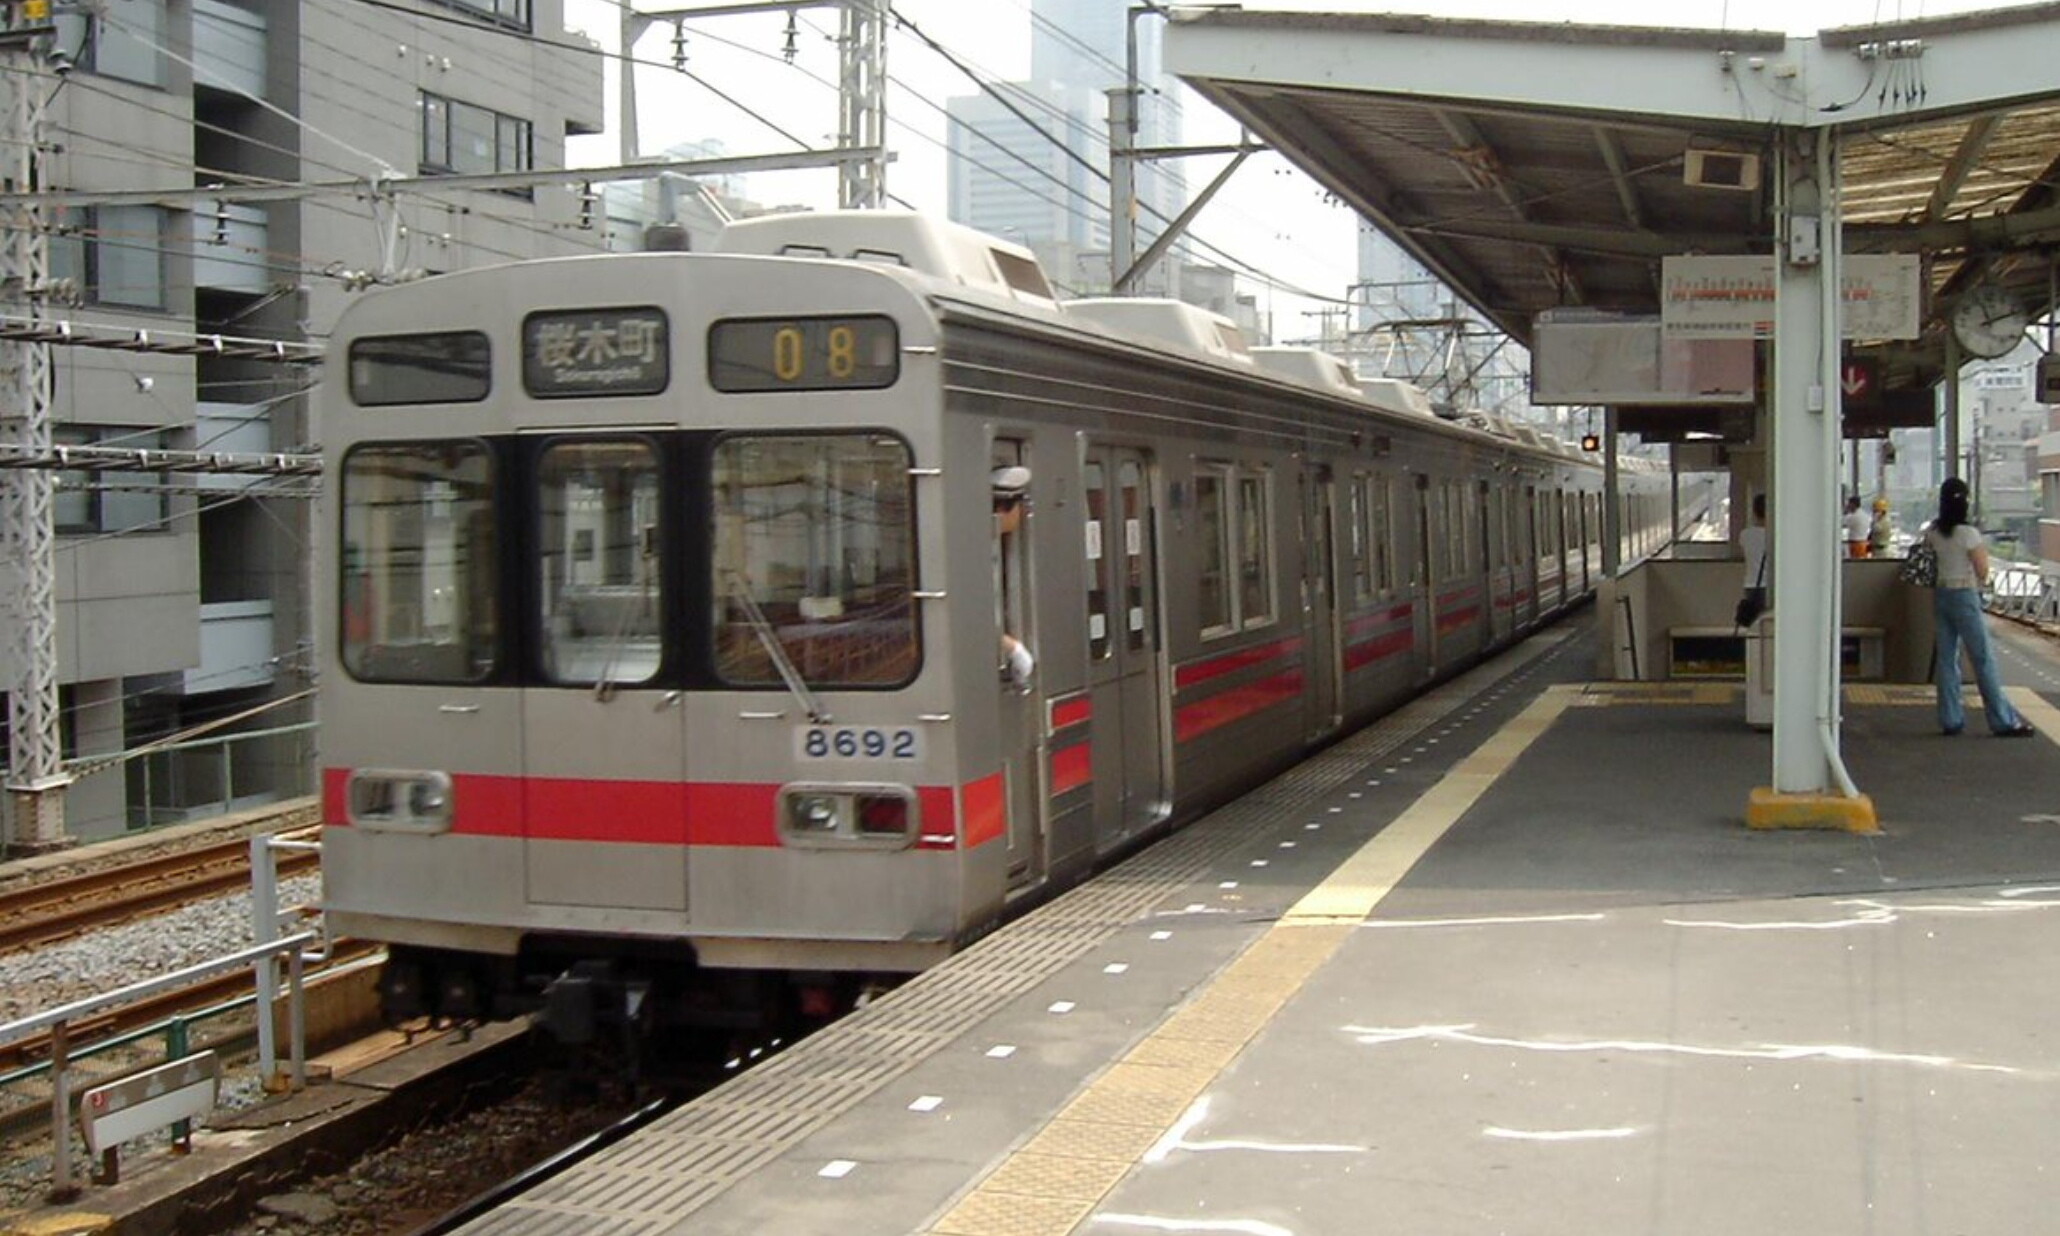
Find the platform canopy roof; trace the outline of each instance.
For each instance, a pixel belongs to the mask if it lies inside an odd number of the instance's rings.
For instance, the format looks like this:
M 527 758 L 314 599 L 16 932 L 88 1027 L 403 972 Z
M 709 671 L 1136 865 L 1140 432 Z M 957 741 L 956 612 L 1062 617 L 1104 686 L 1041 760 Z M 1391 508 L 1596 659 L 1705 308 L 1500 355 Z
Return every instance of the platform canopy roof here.
M 1980 283 L 1999 283 L 2036 314 L 2053 304 L 2060 211 L 2060 4 L 2042 3 L 1948 17 L 1822 31 L 1810 39 L 1776 33 L 1459 20 L 1406 15 L 1174 9 L 1165 44 L 1167 67 L 1358 211 L 1508 334 L 1530 346 L 1538 313 L 1561 306 L 1658 315 L 1662 257 L 1679 254 L 1768 254 L 1774 251 L 1776 126 L 1838 134 L 1846 252 L 1923 254 L 1923 336 L 1915 341 L 1863 343 L 1888 391 L 1928 388 L 1945 374 L 1946 319 L 1958 298 Z M 1743 166 L 1736 154 L 1753 157 L 1755 187 L 1716 184 Z

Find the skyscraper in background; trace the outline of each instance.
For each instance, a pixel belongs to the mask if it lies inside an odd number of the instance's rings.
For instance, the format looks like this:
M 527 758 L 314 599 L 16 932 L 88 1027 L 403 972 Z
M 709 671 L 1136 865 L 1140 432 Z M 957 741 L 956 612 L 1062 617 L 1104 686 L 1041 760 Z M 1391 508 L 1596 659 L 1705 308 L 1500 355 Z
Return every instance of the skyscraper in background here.
M 1129 0 L 1033 0 L 1030 79 L 996 87 L 1006 103 L 984 93 L 950 99 L 948 210 L 952 219 L 1033 248 L 1053 279 L 1072 295 L 1105 290 L 1110 280 L 1109 146 L 1107 90 L 1124 85 L 1130 29 Z M 1176 146 L 1180 140 L 1179 83 L 1163 72 L 1160 50 L 1163 20 L 1146 14 L 1134 23 L 1140 96 L 1137 146 Z M 1154 161 L 1137 167 L 1138 247 L 1141 252 L 1186 203 L 1185 179 L 1175 161 Z M 1169 292 L 1166 264 L 1139 290 Z

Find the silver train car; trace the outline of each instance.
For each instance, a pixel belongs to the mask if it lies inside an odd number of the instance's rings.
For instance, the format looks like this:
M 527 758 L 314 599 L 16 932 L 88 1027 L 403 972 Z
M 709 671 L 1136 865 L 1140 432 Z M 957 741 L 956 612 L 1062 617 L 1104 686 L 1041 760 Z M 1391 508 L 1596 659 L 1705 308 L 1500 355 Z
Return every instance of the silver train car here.
M 321 399 L 327 474 L 321 735 L 325 906 L 333 932 L 390 944 L 385 997 L 394 1017 L 488 1018 L 544 1007 L 572 1038 L 599 1022 L 666 1020 L 733 1026 L 782 1012 L 829 1013 L 863 978 L 917 973 L 1020 909 L 1514 640 L 1588 596 L 1601 571 L 1602 475 L 1594 460 L 1517 433 L 1442 421 L 1395 389 L 1362 389 L 1325 359 L 1287 349 L 1248 351 L 1227 321 L 1172 302 L 1057 302 L 1027 249 L 911 214 L 836 212 L 739 222 L 714 252 L 582 256 L 449 274 L 368 294 L 339 321 Z M 1627 467 L 1620 501 L 1627 558 L 1668 541 L 1666 476 Z

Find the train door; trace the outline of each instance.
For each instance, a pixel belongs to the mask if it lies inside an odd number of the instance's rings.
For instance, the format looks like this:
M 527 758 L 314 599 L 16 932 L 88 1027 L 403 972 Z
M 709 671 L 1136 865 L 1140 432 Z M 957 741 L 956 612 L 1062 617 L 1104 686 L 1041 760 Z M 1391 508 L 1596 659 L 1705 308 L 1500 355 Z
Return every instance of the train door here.
M 1515 519 L 1517 526 L 1517 571 L 1520 599 L 1518 623 L 1525 628 L 1535 625 L 1543 606 L 1541 591 L 1540 537 L 1537 519 L 1538 509 L 1538 493 L 1534 485 L 1522 488 Z
M 1342 693 L 1342 668 L 1334 554 L 1335 481 L 1328 465 L 1305 469 L 1301 477 L 1301 510 L 1303 561 L 1302 597 L 1307 638 L 1305 667 L 1305 736 L 1315 740 L 1335 730 L 1341 721 L 1339 703 Z
M 624 437 L 558 438 L 539 443 L 524 471 L 534 516 L 527 564 L 534 685 L 523 688 L 523 806 L 527 900 L 535 904 L 687 910 L 686 739 L 680 693 L 661 687 L 668 580 L 661 453 L 652 439 Z
M 1137 449 L 1090 444 L 1084 461 L 1083 484 L 1087 520 L 1085 534 L 1091 745 L 1097 822 L 1113 822 L 1113 838 L 1127 837 L 1163 819 L 1170 806 L 1164 721 L 1165 699 L 1157 602 L 1156 517 L 1151 456 Z
M 1042 709 L 1033 680 L 1018 686 L 1002 676 L 997 680 L 997 740 L 1003 778 L 1009 880 L 1012 887 L 1030 887 L 1042 880 L 1047 864 L 1042 766 L 1043 752 Z M 1033 650 L 1039 647 L 1032 623 L 1032 547 L 1036 495 L 1051 491 L 1048 481 L 1032 475 L 1027 488 L 1008 510 L 1000 500 L 995 503 L 991 540 L 997 627 L 1004 640 L 1015 639 Z M 1023 441 L 998 438 L 993 445 L 991 465 L 995 475 L 1022 465 L 1026 457 Z
M 1441 545 L 1445 534 L 1440 521 L 1434 519 L 1442 506 L 1443 486 L 1435 486 L 1427 474 L 1414 475 L 1414 521 L 1415 560 L 1411 568 L 1409 586 L 1415 623 L 1415 646 L 1421 657 L 1421 676 L 1427 678 L 1436 675 L 1439 657 L 1437 588 L 1442 581 L 1443 571 L 1433 552 L 1434 545 Z
M 1478 487 L 1479 533 L 1476 546 L 1480 559 L 1483 596 L 1483 648 L 1499 643 L 1510 634 L 1513 596 L 1513 580 L 1505 568 L 1508 546 L 1506 531 L 1507 492 L 1492 482 L 1482 482 Z

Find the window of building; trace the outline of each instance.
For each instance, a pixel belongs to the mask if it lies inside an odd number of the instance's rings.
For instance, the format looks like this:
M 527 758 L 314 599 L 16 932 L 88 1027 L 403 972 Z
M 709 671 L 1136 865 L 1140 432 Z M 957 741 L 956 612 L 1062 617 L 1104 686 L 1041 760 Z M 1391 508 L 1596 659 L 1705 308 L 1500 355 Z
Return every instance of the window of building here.
M 355 678 L 391 682 L 458 683 L 480 681 L 493 672 L 498 620 L 493 468 L 484 444 L 468 440 L 358 446 L 344 460 L 340 497 L 342 532 L 340 563 L 341 641 L 344 666 Z
M 554 443 L 543 452 L 538 471 L 539 549 L 536 570 L 541 667 L 547 679 L 558 684 L 640 684 L 659 672 L 663 613 L 659 462 L 656 450 L 646 441 L 588 441 Z
M 431 0 L 431 2 L 465 13 L 483 17 L 508 28 L 527 31 L 532 29 L 531 0 Z
M 168 84 L 164 48 L 167 0 L 127 0 L 104 15 L 96 14 L 89 19 L 82 46 L 78 50 L 78 66 L 93 73 L 158 88 Z
M 902 440 L 882 435 L 820 434 L 727 437 L 715 449 L 710 487 L 714 509 L 712 577 L 714 662 L 720 679 L 737 686 L 780 687 L 789 669 L 812 686 L 897 686 L 912 678 L 920 663 L 919 628 L 913 595 L 916 575 L 910 451 Z
M 530 121 L 424 91 L 419 98 L 422 127 L 420 170 L 426 173 L 482 174 L 532 170 L 533 132 Z
M 164 530 L 170 513 L 165 474 L 76 470 L 57 472 L 52 507 L 54 530 L 60 535 L 86 535 Z M 161 432 L 142 432 L 116 427 L 69 424 L 52 427 L 52 443 L 59 445 L 95 445 L 134 450 L 167 448 L 168 436 Z
M 164 268 L 166 212 L 157 206 L 105 206 L 52 210 L 49 217 L 48 270 L 52 280 L 69 280 L 87 303 L 162 310 L 168 306 Z

